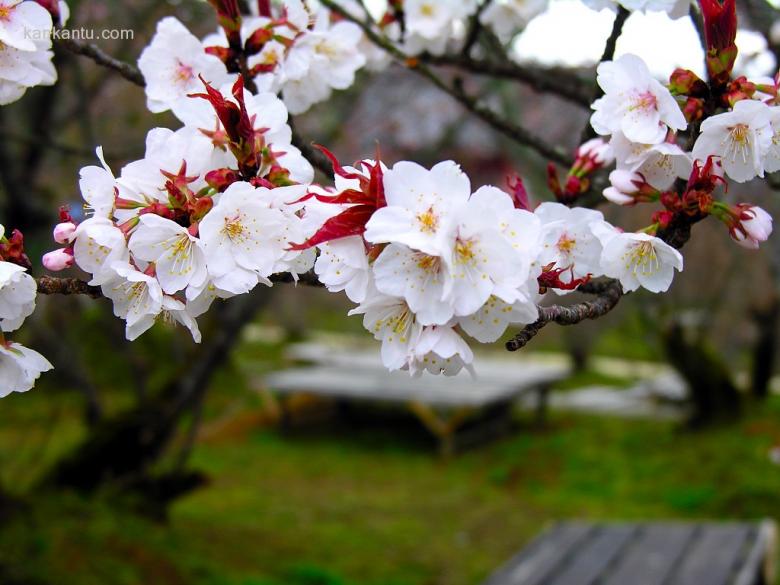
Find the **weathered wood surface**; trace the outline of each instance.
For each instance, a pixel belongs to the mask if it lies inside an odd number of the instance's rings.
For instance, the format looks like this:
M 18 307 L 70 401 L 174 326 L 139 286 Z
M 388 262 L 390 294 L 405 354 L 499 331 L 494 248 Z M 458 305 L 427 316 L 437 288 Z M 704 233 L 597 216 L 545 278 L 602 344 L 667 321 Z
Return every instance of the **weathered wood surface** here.
M 592 524 L 579 522 L 558 524 L 540 536 L 489 578 L 485 585 L 770 585 L 774 580 L 775 526 L 771 520 L 753 523 L 632 523 Z
M 467 373 L 453 377 L 425 375 L 418 378 L 411 377 L 408 372 L 393 372 L 371 367 L 357 367 L 319 366 L 289 369 L 265 376 L 265 385 L 271 390 L 282 393 L 294 393 L 301 392 L 332 397 L 407 403 L 411 401 L 443 406 L 464 406 L 479 407 L 507 400 L 565 378 L 569 371 L 558 366 L 536 365 L 528 368 L 512 380 L 502 379 L 487 375 L 473 378 Z

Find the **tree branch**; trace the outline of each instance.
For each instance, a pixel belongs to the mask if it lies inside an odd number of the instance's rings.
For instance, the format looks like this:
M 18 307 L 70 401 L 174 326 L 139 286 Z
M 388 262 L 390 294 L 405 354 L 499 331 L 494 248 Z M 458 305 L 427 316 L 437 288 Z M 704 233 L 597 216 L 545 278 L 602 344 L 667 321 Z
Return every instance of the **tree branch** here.
M 62 47 L 75 54 L 87 57 L 99 65 L 115 71 L 132 83 L 140 87 L 144 87 L 146 85 L 144 77 L 138 68 L 131 64 L 115 58 L 106 53 L 96 45 L 91 43 L 86 43 L 72 39 L 58 39 L 57 42 Z
M 618 39 L 622 33 L 623 27 L 630 14 L 628 10 L 621 5 L 619 5 L 613 24 L 612 30 L 606 42 L 604 50 L 599 61 L 600 63 L 613 60 L 616 48 L 616 44 Z M 596 136 L 596 132 L 593 129 L 589 120 L 581 134 L 580 144 Z M 595 91 L 591 95 L 590 104 L 604 95 L 602 88 L 597 84 Z
M 539 317 L 537 321 L 527 326 L 512 339 L 505 344 L 508 351 L 516 351 L 522 348 L 534 338 L 544 326 L 550 323 L 556 323 L 560 325 L 572 325 L 577 324 L 587 319 L 596 319 L 605 315 L 615 308 L 624 293 L 619 282 L 615 280 L 609 280 L 602 283 L 594 284 L 588 287 L 581 287 L 582 292 L 599 291 L 596 299 L 569 306 L 553 305 L 545 307 L 539 307 Z
M 99 287 L 89 285 L 85 282 L 76 278 L 62 278 L 47 276 L 43 276 L 36 279 L 39 294 L 54 295 L 52 294 L 69 295 L 85 295 L 95 299 L 103 297 L 103 295 Z
M 528 130 L 501 118 L 492 110 L 480 104 L 477 98 L 469 95 L 457 84 L 451 85 L 447 83 L 438 76 L 418 58 L 407 55 L 389 40 L 355 17 L 333 0 L 321 0 L 322 4 L 334 12 L 359 26 L 369 40 L 392 56 L 396 60 L 408 68 L 417 73 L 441 90 L 451 96 L 469 111 L 499 132 L 521 145 L 531 148 L 544 157 L 564 165 L 571 165 L 573 160 L 567 153 L 549 144 Z
M 501 63 L 480 59 L 475 59 L 465 55 L 444 55 L 438 56 L 426 54 L 420 58 L 425 62 L 432 65 L 451 66 L 477 75 L 514 80 L 528 85 L 534 90 L 541 93 L 552 93 L 572 103 L 589 108 L 591 102 L 588 97 L 593 91 L 593 86 L 575 76 L 572 72 L 564 70 L 522 66 L 510 61 Z

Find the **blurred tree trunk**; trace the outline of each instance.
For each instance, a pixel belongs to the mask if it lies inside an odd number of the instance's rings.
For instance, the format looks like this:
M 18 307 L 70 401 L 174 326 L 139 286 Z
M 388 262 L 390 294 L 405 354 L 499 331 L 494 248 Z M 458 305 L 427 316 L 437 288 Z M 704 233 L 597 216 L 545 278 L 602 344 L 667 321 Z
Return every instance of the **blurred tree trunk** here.
M 688 384 L 693 411 L 689 424 L 694 428 L 734 418 L 740 413 L 740 396 L 728 369 L 721 359 L 703 338 L 697 336 L 691 340 L 687 339 L 685 329 L 676 321 L 664 333 L 664 345 L 669 363 L 676 369 Z
M 775 358 L 778 347 L 778 325 L 780 321 L 780 297 L 774 296 L 770 304 L 765 307 L 755 309 L 753 315 L 757 327 L 758 333 L 753 352 L 751 383 L 751 392 L 755 398 L 764 399 L 768 396 L 776 359 Z
M 86 493 L 92 492 L 107 484 L 141 493 L 163 504 L 198 484 L 199 480 L 190 473 L 171 473 L 154 476 L 151 470 L 165 452 L 185 415 L 203 399 L 214 373 L 228 359 L 230 352 L 241 338 L 241 331 L 257 311 L 266 305 L 271 296 L 266 290 L 230 300 L 212 309 L 214 330 L 203 335 L 208 340 L 188 362 L 188 368 L 159 394 L 116 416 L 104 418 L 91 429 L 87 437 L 68 455 L 56 464 L 43 482 L 44 487 L 69 488 Z

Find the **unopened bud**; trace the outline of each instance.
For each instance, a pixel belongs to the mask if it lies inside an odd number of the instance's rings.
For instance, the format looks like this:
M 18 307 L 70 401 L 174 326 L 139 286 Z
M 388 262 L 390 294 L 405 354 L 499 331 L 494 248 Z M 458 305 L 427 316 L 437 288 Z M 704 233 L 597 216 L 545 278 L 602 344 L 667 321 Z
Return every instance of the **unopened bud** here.
M 54 272 L 58 272 L 71 267 L 74 263 L 74 258 L 72 250 L 68 248 L 69 249 L 60 249 L 49 252 L 42 257 L 42 265 L 48 270 Z
M 72 222 L 63 222 L 56 225 L 53 231 L 53 239 L 59 244 L 69 244 L 76 230 L 76 225 Z
M 224 168 L 211 171 L 206 174 L 205 179 L 206 183 L 211 187 L 215 189 L 219 192 L 223 192 L 232 184 L 242 179 L 238 172 L 228 168 Z

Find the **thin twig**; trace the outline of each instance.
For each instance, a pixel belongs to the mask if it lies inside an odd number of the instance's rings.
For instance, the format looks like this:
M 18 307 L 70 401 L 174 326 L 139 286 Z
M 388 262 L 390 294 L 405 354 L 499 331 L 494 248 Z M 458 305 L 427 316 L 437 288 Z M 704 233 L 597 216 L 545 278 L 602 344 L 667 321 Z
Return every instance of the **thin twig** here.
M 628 10 L 622 6 L 619 6 L 615 17 L 610 35 L 607 39 L 603 53 L 599 61 L 601 63 L 613 60 L 616 48 L 616 44 L 618 39 L 622 33 L 623 27 L 630 14 Z M 594 131 L 591 125 L 589 120 L 581 134 L 580 144 L 596 136 L 595 129 Z M 590 99 L 591 103 L 603 96 L 603 89 L 597 85 Z
M 140 87 L 144 87 L 146 84 L 144 77 L 138 68 L 131 64 L 112 57 L 96 45 L 91 43 L 86 43 L 72 39 L 63 39 L 56 40 L 58 44 L 72 53 L 90 58 L 97 64 L 115 71 L 127 80 Z
M 38 293 L 49 295 L 55 294 L 66 295 L 85 295 L 94 298 L 99 298 L 103 296 L 100 287 L 92 286 L 81 280 L 76 278 L 63 278 L 47 276 L 43 276 L 36 279 Z
M 450 85 L 438 76 L 426 65 L 419 58 L 406 55 L 402 50 L 382 35 L 378 34 L 373 28 L 360 21 L 333 0 L 321 0 L 321 3 L 336 13 L 360 26 L 367 38 L 378 47 L 384 50 L 399 62 L 420 75 L 441 90 L 454 98 L 469 111 L 499 132 L 521 145 L 531 148 L 544 157 L 564 165 L 569 165 L 573 162 L 570 156 L 561 150 L 547 143 L 535 134 L 524 128 L 500 117 L 491 109 L 480 104 L 477 98 L 469 95 L 457 85 Z
M 469 57 L 471 50 L 477 42 L 481 28 L 481 17 L 483 13 L 489 6 L 492 2 L 492 0 L 483 0 L 470 20 L 469 29 L 461 53 L 462 57 Z
M 426 63 L 433 65 L 450 66 L 478 75 L 490 77 L 514 80 L 528 85 L 534 90 L 541 93 L 552 93 L 572 103 L 589 108 L 591 102 L 588 96 L 593 92 L 593 86 L 577 77 L 573 72 L 559 69 L 524 66 L 508 61 L 502 63 L 460 55 L 443 55 L 439 56 L 426 54 L 419 58 Z
M 550 323 L 556 323 L 560 325 L 572 325 L 577 324 L 587 319 L 596 319 L 605 315 L 614 309 L 624 294 L 620 283 L 615 280 L 610 280 L 598 287 L 600 291 L 595 299 L 570 306 L 553 305 L 539 308 L 539 317 L 537 321 L 527 326 L 512 339 L 505 344 L 508 351 L 516 351 L 523 347 L 533 339 L 543 327 Z

